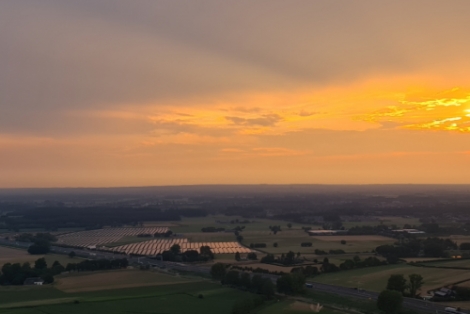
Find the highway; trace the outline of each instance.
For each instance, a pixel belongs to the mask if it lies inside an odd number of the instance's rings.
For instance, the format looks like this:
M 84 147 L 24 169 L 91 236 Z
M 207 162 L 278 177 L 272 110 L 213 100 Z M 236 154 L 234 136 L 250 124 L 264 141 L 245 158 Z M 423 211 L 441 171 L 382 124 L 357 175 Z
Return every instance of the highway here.
M 130 264 L 148 265 L 154 267 L 190 272 L 208 274 L 210 273 L 210 268 L 206 266 L 184 264 L 180 263 L 161 261 L 145 257 L 134 257 L 121 254 L 115 254 L 111 252 L 92 251 L 74 248 L 68 248 L 52 246 L 51 252 L 59 254 L 68 254 L 74 250 L 76 256 L 91 259 L 110 259 L 127 258 Z M 377 300 L 378 293 L 369 291 L 352 289 L 344 287 L 313 282 L 307 282 L 313 286 L 307 289 L 356 299 L 369 300 Z M 416 299 L 404 298 L 403 306 L 408 309 L 426 313 L 442 314 L 447 312 L 444 311 L 445 306 L 437 303 Z M 0 244 L 16 247 L 26 248 L 32 244 L 20 242 L 0 239 Z M 274 283 L 280 276 L 264 274 L 260 274 L 264 277 L 269 277 Z

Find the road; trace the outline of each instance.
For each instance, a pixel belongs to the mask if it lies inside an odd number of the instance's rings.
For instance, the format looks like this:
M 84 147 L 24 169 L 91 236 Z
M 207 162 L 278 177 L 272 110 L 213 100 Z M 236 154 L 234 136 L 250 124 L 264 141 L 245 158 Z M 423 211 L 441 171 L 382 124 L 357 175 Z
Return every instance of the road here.
M 208 274 L 210 273 L 210 268 L 206 266 L 194 265 L 188 265 L 180 263 L 161 261 L 145 257 L 134 257 L 121 254 L 115 254 L 111 252 L 92 251 L 81 249 L 52 246 L 51 252 L 59 254 L 68 254 L 74 250 L 76 256 L 91 259 L 110 259 L 127 258 L 130 264 L 137 264 L 174 270 Z M 333 294 L 356 299 L 369 300 L 377 300 L 379 293 L 362 290 L 357 290 L 350 288 L 313 282 L 307 282 L 312 285 L 312 290 L 327 293 Z M 417 299 L 405 298 L 403 305 L 405 308 L 426 313 L 441 314 L 448 313 L 444 311 L 445 306 L 437 303 Z M 0 239 L 0 244 L 23 248 L 27 248 L 32 244 L 28 243 Z M 269 277 L 274 283 L 280 276 L 261 274 L 265 277 Z

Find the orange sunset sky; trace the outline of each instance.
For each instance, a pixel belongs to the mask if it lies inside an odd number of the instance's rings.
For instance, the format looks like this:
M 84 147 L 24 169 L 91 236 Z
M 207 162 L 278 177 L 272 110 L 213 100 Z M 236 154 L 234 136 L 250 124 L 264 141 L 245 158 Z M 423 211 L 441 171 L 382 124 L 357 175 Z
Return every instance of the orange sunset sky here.
M 0 2 L 0 188 L 21 187 L 79 187 L 206 184 L 311 183 L 338 184 L 400 183 L 470 183 L 470 0 L 401 0 L 255 1 L 59 0 L 29 1 L 6 0 Z

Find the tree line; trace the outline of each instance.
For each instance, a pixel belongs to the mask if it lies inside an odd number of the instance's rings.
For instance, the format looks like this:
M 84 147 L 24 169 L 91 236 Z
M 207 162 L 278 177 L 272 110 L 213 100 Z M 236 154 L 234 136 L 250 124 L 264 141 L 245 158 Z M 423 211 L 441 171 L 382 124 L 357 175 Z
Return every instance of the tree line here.
M 210 246 L 201 246 L 200 251 L 194 250 L 188 250 L 183 253 L 179 244 L 174 244 L 170 249 L 161 253 L 158 257 L 165 261 L 183 262 L 187 262 L 208 261 L 214 259 L 214 255 L 211 250 Z
M 106 259 L 86 260 L 76 263 L 68 263 L 64 270 L 68 271 L 77 271 L 75 272 L 86 271 L 109 270 L 126 268 L 129 264 L 126 258 L 120 259 L 114 259 L 110 260 Z
M 40 258 L 35 261 L 33 267 L 28 261 L 22 264 L 18 263 L 8 263 L 4 264 L 1 270 L 0 281 L 0 285 L 23 285 L 27 278 L 36 277 L 41 277 L 45 283 L 50 283 L 54 282 L 54 276 L 61 273 L 66 269 L 57 261 L 54 262 L 51 267 L 48 268 L 47 262 L 44 258 Z

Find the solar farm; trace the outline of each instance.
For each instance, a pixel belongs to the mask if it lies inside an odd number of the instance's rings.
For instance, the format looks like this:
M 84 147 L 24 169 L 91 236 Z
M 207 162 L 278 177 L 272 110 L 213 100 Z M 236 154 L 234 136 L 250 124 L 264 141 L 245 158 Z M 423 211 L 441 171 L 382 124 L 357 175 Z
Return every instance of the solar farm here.
M 237 242 L 190 242 L 185 238 L 159 238 L 112 247 L 107 247 L 108 244 L 117 242 L 125 237 L 129 237 L 141 235 L 152 235 L 165 233 L 170 230 L 166 227 L 146 227 L 142 228 L 110 228 L 76 232 L 58 236 L 57 244 L 83 248 L 94 248 L 127 254 L 148 255 L 156 255 L 168 250 L 175 244 L 180 244 L 181 252 L 185 252 L 189 250 L 198 250 L 203 246 L 209 246 L 214 254 L 220 254 L 249 253 L 253 251 Z
M 155 255 L 168 250 L 175 244 L 180 245 L 181 251 L 183 253 L 189 250 L 198 250 L 203 246 L 209 246 L 214 254 L 222 254 L 247 253 L 252 252 L 252 250 L 242 246 L 237 242 L 190 242 L 186 239 L 157 239 L 138 243 L 134 243 L 113 248 L 112 251 L 128 254 L 149 255 Z

